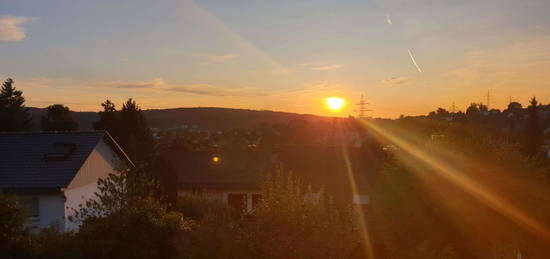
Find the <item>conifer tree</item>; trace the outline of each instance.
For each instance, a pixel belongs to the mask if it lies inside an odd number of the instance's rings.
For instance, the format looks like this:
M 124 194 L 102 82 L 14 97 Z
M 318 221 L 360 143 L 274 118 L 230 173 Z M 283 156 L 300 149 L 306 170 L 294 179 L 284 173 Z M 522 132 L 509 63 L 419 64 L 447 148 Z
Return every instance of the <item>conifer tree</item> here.
M 23 131 L 30 130 L 31 126 L 31 120 L 28 113 L 28 109 L 24 106 L 25 99 L 22 95 L 22 91 L 16 90 L 13 85 L 14 81 L 10 78 L 9 78 L 4 81 L 0 90 L 0 132 L 4 132 Z
M 525 135 L 526 139 L 525 144 L 525 150 L 527 154 L 532 156 L 536 156 L 540 155 L 541 151 L 541 147 L 543 142 L 543 133 L 540 124 L 539 112 L 540 106 L 539 108 L 538 102 L 534 96 L 530 101 L 530 104 L 527 109 L 528 116 L 527 119 L 527 123 L 525 131 Z
M 100 120 L 94 123 L 94 128 L 97 130 L 107 130 L 122 147 L 134 162 L 145 161 L 149 159 L 152 153 L 153 145 L 153 139 L 146 120 L 141 109 L 134 100 L 130 98 L 123 105 L 121 110 L 116 110 L 115 104 L 109 100 L 106 100 L 102 105 L 104 110 L 98 113 Z

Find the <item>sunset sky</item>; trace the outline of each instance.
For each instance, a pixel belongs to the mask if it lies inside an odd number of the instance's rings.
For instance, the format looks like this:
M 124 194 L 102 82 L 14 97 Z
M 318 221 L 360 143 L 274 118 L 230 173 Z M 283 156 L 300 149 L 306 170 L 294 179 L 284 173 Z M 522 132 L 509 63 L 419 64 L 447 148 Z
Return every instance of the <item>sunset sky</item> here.
M 511 98 L 524 104 L 534 95 L 545 104 L 550 102 L 550 0 L 444 0 L 268 1 L 234 0 L 229 1 L 147 0 L 103 0 L 85 1 L 63 0 L 0 0 L 0 78 L 13 77 L 16 87 L 24 91 L 28 106 L 44 107 L 54 103 L 62 103 L 77 111 L 98 111 L 101 102 L 108 98 L 118 104 L 131 96 L 144 108 L 165 108 L 207 106 L 260 109 L 342 116 L 353 115 L 354 105 L 363 93 L 370 104 L 372 116 L 386 117 L 425 114 L 438 107 L 464 109 L 469 103 L 484 101 L 488 89 L 491 94 L 491 106 L 503 109 Z M 323 98 L 337 96 L 347 99 L 347 104 L 340 113 L 331 112 L 324 107 Z

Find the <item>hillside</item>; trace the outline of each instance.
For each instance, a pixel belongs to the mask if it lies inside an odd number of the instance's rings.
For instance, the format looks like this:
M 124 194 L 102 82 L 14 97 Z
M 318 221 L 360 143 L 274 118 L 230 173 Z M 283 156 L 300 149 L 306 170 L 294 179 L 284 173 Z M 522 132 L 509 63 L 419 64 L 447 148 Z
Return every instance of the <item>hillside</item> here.
M 241 109 L 221 108 L 208 108 L 186 108 L 164 109 L 144 110 L 144 113 L 149 123 L 150 127 L 157 128 L 168 128 L 183 125 L 196 125 L 201 128 L 215 130 L 221 130 L 233 128 L 249 128 L 256 127 L 263 123 L 285 123 L 291 120 L 296 119 L 311 121 L 325 120 L 329 117 L 324 117 L 312 115 L 270 111 L 262 111 Z M 96 112 L 73 112 L 73 116 L 80 124 L 81 130 L 89 130 L 93 129 L 93 122 L 98 120 L 98 116 Z M 30 107 L 29 112 L 33 121 L 33 129 L 40 130 L 41 117 L 45 114 L 45 109 Z

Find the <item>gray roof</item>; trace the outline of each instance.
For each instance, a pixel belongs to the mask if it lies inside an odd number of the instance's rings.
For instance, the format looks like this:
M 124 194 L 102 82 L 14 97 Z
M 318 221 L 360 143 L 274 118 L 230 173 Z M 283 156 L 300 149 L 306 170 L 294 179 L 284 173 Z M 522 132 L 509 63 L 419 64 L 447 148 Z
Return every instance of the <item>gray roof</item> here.
M 74 132 L 32 132 L 10 133 L 0 133 L 0 189 L 41 188 L 63 188 L 67 187 L 98 143 L 104 138 L 120 156 L 124 159 L 128 158 L 106 131 L 90 131 L 84 132 L 76 131 Z M 67 153 L 67 158 L 62 154 Z
M 167 156 L 168 162 L 177 175 L 178 179 L 178 187 L 184 189 L 260 189 L 262 173 L 268 168 L 268 154 L 254 151 L 236 151 L 219 153 L 208 151 L 181 151 L 179 152 L 172 152 Z M 214 163 L 213 157 L 218 157 L 220 162 Z

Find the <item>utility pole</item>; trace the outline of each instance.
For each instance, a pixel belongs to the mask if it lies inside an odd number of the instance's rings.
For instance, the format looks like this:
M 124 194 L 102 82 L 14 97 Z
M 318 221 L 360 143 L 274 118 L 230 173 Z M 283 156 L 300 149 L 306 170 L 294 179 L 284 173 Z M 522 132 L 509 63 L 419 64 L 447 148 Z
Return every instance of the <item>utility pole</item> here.
M 486 97 L 487 101 L 487 110 L 491 109 L 490 108 L 490 96 L 491 98 L 490 93 L 490 92 L 488 89 Z
M 365 118 L 366 116 L 366 112 L 369 111 L 373 111 L 369 109 L 368 110 L 366 106 L 370 104 L 370 103 L 365 102 L 364 96 L 365 95 L 361 94 L 361 98 L 359 103 L 355 104 L 358 106 L 358 109 L 354 111 L 359 113 L 358 114 L 359 118 Z

